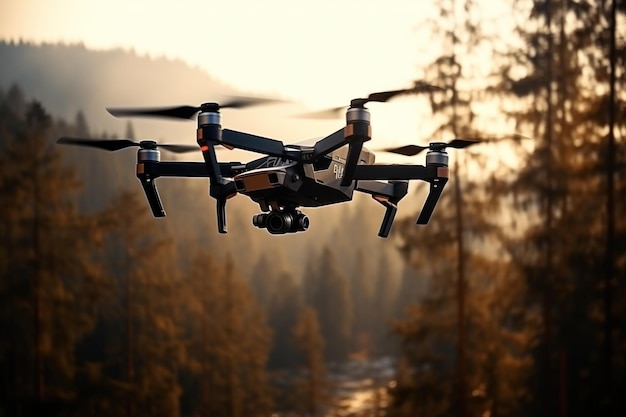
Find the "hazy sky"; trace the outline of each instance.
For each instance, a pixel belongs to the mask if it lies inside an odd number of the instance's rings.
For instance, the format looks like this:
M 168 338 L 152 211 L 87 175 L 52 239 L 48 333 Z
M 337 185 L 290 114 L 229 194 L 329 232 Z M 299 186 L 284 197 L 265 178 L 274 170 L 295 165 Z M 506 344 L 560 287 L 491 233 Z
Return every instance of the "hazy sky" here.
M 0 0 L 0 38 L 17 40 L 83 42 L 87 47 L 100 48 L 120 47 L 132 48 L 141 53 L 179 58 L 205 69 L 212 75 L 242 89 L 257 93 L 276 93 L 302 101 L 312 106 L 340 105 L 351 98 L 371 92 L 407 86 L 417 75 L 419 45 L 428 45 L 429 39 L 419 39 L 417 29 L 432 12 L 428 2 L 412 0 L 364 0 L 356 1 L 320 0 L 312 1 L 276 0 L 227 0 L 218 1 L 204 0 L 152 1 L 134 0 L 57 0 L 53 1 L 23 0 Z
M 284 0 L 180 0 L 176 1 L 138 0 L 0 0 L 0 39 L 46 42 L 81 42 L 90 48 L 105 49 L 119 47 L 150 55 L 181 59 L 204 69 L 211 75 L 251 95 L 278 95 L 303 103 L 312 110 L 349 104 L 349 100 L 372 92 L 408 87 L 420 74 L 422 68 L 442 51 L 442 42 L 429 33 L 427 21 L 437 16 L 432 2 L 413 0 L 323 0 L 308 1 Z M 386 144 L 419 141 L 432 131 L 430 109 L 425 100 L 410 97 L 387 104 L 370 104 L 375 137 L 383 137 Z M 510 14 L 505 2 L 487 2 L 481 13 Z

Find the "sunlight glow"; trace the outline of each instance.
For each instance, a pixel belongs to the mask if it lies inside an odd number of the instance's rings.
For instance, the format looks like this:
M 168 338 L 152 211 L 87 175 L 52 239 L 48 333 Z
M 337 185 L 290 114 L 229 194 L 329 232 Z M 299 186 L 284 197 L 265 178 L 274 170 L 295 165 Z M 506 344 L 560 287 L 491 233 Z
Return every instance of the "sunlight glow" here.
M 182 59 L 245 91 L 277 94 L 306 102 L 312 106 L 332 106 L 371 91 L 406 86 L 415 76 L 416 69 L 415 50 L 418 43 L 415 27 L 425 15 L 424 6 L 410 0 L 392 1 L 387 3 L 324 0 L 309 4 L 283 0 L 214 2 L 183 0 L 174 5 L 149 1 L 126 1 L 116 0 L 84 2 L 72 0 L 45 2 L 27 0 L 18 2 L 7 2 L 0 7 L 0 38 L 29 40 L 41 42 L 80 42 L 91 48 L 115 48 L 132 49 L 141 54 Z
M 438 27 L 438 17 L 432 4 L 412 0 L 366 1 L 346 1 L 322 0 L 312 3 L 303 3 L 286 0 L 211 2 L 195 0 L 181 0 L 174 4 L 140 0 L 131 2 L 119 0 L 96 1 L 61 0 L 54 2 L 24 1 L 3 3 L 0 7 L 0 39 L 47 43 L 80 43 L 91 49 L 119 48 L 156 58 L 180 59 L 247 94 L 280 97 L 300 103 L 311 111 L 348 104 L 350 99 L 365 96 L 371 92 L 408 87 L 423 75 L 425 65 L 442 52 L 442 42 L 431 33 Z M 411 143 L 426 143 L 434 128 L 430 106 L 425 98 L 409 97 L 396 99 L 386 104 L 371 103 L 373 139 L 367 146 L 374 149 Z M 332 122 L 307 123 L 300 121 L 302 136 L 289 139 L 295 141 L 327 134 L 343 122 L 340 118 Z M 508 10 L 505 2 L 496 6 L 490 3 L 481 9 L 481 18 L 501 23 Z M 422 158 L 406 158 L 381 154 L 377 162 L 423 163 Z M 272 134 L 262 124 L 250 120 L 259 134 Z M 284 121 L 285 132 L 294 132 L 295 121 Z

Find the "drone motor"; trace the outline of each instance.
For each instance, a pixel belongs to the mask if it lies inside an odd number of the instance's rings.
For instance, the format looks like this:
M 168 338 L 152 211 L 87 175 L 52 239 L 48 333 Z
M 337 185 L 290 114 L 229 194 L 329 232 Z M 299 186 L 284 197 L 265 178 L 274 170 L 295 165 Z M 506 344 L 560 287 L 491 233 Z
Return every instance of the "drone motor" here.
M 160 162 L 160 152 L 157 148 L 157 143 L 153 141 L 149 141 L 145 140 L 140 142 L 140 148 L 137 153 L 137 163 L 150 162 Z
M 447 144 L 443 143 L 437 143 L 439 142 L 431 144 L 431 149 L 427 152 L 426 159 L 426 164 L 431 165 L 442 166 L 447 167 L 449 158 L 444 146 Z

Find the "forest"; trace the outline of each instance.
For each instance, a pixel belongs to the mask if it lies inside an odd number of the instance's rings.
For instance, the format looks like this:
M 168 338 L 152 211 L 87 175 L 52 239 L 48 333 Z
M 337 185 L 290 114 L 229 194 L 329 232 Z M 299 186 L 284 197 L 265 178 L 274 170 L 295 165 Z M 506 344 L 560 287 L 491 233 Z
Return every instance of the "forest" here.
M 138 185 L 120 167 L 134 167 L 132 153 L 109 158 L 63 149 L 54 143 L 62 136 L 135 138 L 135 126 L 128 122 L 123 133 L 90 129 L 89 117 L 80 110 L 72 121 L 43 105 L 35 93 L 15 79 L 0 89 L 0 416 L 390 416 L 626 416 L 626 187 L 626 90 L 626 1 L 540 0 L 514 3 L 516 41 L 506 42 L 487 30 L 474 1 L 440 0 L 441 13 L 434 27 L 426 27 L 441 44 L 439 56 L 415 75 L 446 90 L 427 97 L 437 128 L 432 138 L 486 135 L 494 122 L 483 116 L 486 103 L 497 106 L 497 117 L 509 127 L 534 139 L 478 145 L 451 158 L 451 178 L 428 227 L 415 227 L 416 212 L 397 220 L 388 241 L 370 241 L 382 213 L 345 207 L 332 211 L 331 233 L 287 237 L 279 242 L 252 234 L 247 206 L 235 207 L 230 222 L 242 232 L 221 241 L 206 207 L 206 184 L 162 183 L 163 203 L 186 208 L 164 223 L 155 223 Z M 391 361 L 392 375 L 363 373 L 373 394 L 368 405 L 357 410 L 345 408 L 345 365 L 370 367 L 383 358 Z M 475 56 L 492 50 L 488 68 L 476 64 Z
M 272 411 L 317 414 L 333 406 L 330 366 L 355 358 L 379 357 L 395 353 L 387 333 L 387 317 L 402 314 L 398 302 L 407 304 L 424 290 L 414 271 L 408 267 L 400 283 L 390 279 L 389 261 L 382 257 L 377 271 L 371 272 L 362 249 L 356 255 L 357 272 L 349 276 L 329 246 L 312 255 L 302 280 L 279 268 L 271 254 L 261 255 L 248 276 L 238 269 L 235 252 L 222 256 L 199 245 L 192 252 L 175 241 L 172 231 L 157 228 L 141 193 L 123 190 L 103 209 L 80 209 L 81 180 L 53 141 L 63 135 L 90 135 L 81 116 L 75 124 L 53 119 L 37 101 L 27 101 L 18 85 L 0 94 L 2 211 L 2 327 L 3 415 L 269 415 Z

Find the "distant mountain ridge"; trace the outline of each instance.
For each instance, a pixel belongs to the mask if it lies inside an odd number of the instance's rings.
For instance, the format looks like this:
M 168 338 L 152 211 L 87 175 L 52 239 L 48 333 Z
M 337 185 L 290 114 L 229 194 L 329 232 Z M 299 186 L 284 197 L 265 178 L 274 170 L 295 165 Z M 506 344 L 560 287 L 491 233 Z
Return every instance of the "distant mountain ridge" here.
M 83 112 L 89 123 L 90 132 L 96 136 L 106 132 L 126 132 L 127 120 L 114 118 L 106 111 L 106 107 L 125 106 L 155 107 L 171 105 L 198 105 L 207 101 L 218 101 L 227 96 L 252 95 L 211 76 L 207 71 L 178 60 L 140 55 L 131 50 L 116 49 L 106 50 L 92 50 L 81 44 L 38 44 L 27 42 L 10 42 L 0 39 L 0 90 L 7 91 L 14 84 L 19 85 L 27 98 L 39 100 L 51 115 L 68 120 L 74 120 L 79 112 Z M 341 120 L 327 122 L 294 118 L 290 115 L 303 113 L 304 105 L 288 101 L 285 105 L 275 104 L 225 112 L 222 121 L 225 127 L 247 131 L 260 135 L 273 137 L 288 142 L 293 142 L 330 133 L 342 124 Z M 181 143 L 195 142 L 195 124 L 188 121 L 163 121 L 145 118 L 134 118 L 132 122 L 137 138 L 146 138 Z
M 125 122 L 112 118 L 104 109 L 109 106 L 126 105 L 198 104 L 210 98 L 225 95 L 242 95 L 240 91 L 212 77 L 201 69 L 192 67 L 182 61 L 138 55 L 134 52 L 120 49 L 108 50 L 91 50 L 80 44 L 40 44 L 0 41 L 0 88 L 6 91 L 14 84 L 19 85 L 27 97 L 37 99 L 55 116 L 73 121 L 79 111 L 85 112 L 96 133 L 105 130 L 124 131 Z M 149 124 L 140 122 L 143 126 L 137 131 L 151 136 Z

